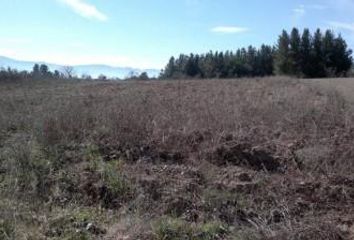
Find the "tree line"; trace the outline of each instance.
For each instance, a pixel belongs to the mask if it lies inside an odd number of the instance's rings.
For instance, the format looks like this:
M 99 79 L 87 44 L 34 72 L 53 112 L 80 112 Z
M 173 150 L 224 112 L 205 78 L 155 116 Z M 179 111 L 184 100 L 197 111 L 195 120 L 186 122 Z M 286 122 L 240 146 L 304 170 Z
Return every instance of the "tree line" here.
M 10 67 L 6 68 L 0 68 L 0 80 L 11 80 L 34 79 L 69 79 L 98 80 L 102 81 L 111 80 L 122 80 L 118 78 L 109 78 L 101 73 L 96 79 L 87 74 L 83 74 L 82 76 L 78 77 L 75 73 L 74 67 L 68 66 L 64 66 L 60 71 L 58 70 L 50 71 L 49 67 L 45 64 L 35 64 L 31 71 L 19 71 Z M 140 72 L 142 73 L 135 72 L 131 72 L 124 80 L 147 80 L 156 79 L 149 77 L 147 72 Z
M 264 76 L 271 75 L 273 72 L 273 63 L 274 47 L 263 45 L 258 49 L 252 46 L 239 49 L 235 52 L 231 51 L 221 52 L 214 52 L 210 51 L 209 53 L 200 55 L 196 54 L 185 55 L 181 54 L 176 60 L 173 56 L 161 74 L 161 78 L 180 78 L 184 77 L 211 78 L 226 78 L 241 77 Z
M 247 48 L 240 48 L 235 51 L 217 52 L 211 52 L 204 54 L 192 54 L 188 55 L 182 54 L 177 58 L 171 57 L 168 63 L 161 73 L 160 78 L 164 79 L 185 78 L 233 78 L 278 75 L 284 75 L 309 78 L 333 77 L 346 76 L 353 65 L 352 52 L 348 47 L 346 41 L 339 35 L 336 36 L 330 29 L 323 34 L 319 28 L 313 34 L 306 28 L 301 35 L 297 28 L 293 28 L 290 34 L 284 29 L 275 46 L 263 45 L 259 48 L 251 46 Z
M 54 70 L 53 72 L 49 70 L 48 66 L 44 64 L 35 64 L 32 69 L 32 71 L 19 71 L 15 69 L 9 67 L 0 69 L 0 80 L 4 80 L 35 79 L 67 79 L 74 78 L 74 72 L 73 68 L 68 66 L 64 67 L 63 67 L 62 71 Z

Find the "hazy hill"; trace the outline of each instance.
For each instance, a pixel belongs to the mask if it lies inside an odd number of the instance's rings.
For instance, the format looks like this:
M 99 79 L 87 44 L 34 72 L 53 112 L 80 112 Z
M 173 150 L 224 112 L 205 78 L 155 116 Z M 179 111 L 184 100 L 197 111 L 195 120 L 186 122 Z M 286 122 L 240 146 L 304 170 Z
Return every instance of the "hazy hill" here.
M 139 74 L 142 72 L 147 72 L 150 77 L 158 77 L 160 70 L 156 69 L 141 69 L 129 67 L 116 67 L 105 65 L 93 64 L 95 65 L 81 65 L 73 66 L 75 71 L 76 75 L 80 76 L 84 74 L 86 75 L 90 75 L 93 77 L 97 77 L 102 74 L 110 78 L 124 78 L 128 76 L 132 72 Z M 10 58 L 2 56 L 0 56 L 0 68 L 5 68 L 10 67 L 16 69 L 20 71 L 24 70 L 31 71 L 34 64 L 38 63 L 39 64 L 47 64 L 51 71 L 57 70 L 61 71 L 64 67 L 61 65 L 49 63 L 41 62 L 23 61 Z

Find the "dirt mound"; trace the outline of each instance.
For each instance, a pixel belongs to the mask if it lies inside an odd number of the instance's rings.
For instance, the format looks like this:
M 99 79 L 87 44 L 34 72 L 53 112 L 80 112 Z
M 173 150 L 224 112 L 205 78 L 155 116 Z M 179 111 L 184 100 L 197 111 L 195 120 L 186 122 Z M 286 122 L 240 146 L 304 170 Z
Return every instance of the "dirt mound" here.
M 279 159 L 275 157 L 268 151 L 259 147 L 253 147 L 247 144 L 235 144 L 233 145 L 222 145 L 216 148 L 209 156 L 209 160 L 213 163 L 219 166 L 232 165 L 246 167 L 258 171 L 264 170 L 270 172 L 279 172 L 281 169 L 281 165 Z

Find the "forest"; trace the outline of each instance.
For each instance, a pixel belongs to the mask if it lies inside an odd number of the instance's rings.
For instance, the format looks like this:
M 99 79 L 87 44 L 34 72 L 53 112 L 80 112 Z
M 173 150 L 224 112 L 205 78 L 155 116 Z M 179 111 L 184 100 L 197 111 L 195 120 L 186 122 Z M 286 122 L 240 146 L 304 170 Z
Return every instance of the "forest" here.
M 211 51 L 205 54 L 192 54 L 188 55 L 182 54 L 177 58 L 171 57 L 165 68 L 161 73 L 161 79 L 196 78 L 229 78 L 252 77 L 259 77 L 275 75 L 282 75 L 305 78 L 341 77 L 347 75 L 352 66 L 353 61 L 352 56 L 352 50 L 348 49 L 346 41 L 339 35 L 336 36 L 332 30 L 326 30 L 324 34 L 319 28 L 312 34 L 309 29 L 304 29 L 302 34 L 297 28 L 293 28 L 290 34 L 285 30 L 281 33 L 275 46 L 263 45 L 258 48 L 251 46 L 247 48 L 240 48 L 235 51 L 217 52 Z

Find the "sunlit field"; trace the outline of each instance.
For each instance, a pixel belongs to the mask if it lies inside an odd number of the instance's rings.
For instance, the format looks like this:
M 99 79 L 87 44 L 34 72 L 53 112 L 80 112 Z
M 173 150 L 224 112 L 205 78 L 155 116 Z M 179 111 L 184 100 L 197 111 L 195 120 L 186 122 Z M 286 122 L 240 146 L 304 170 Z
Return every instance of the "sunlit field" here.
M 354 163 L 354 122 L 353 99 L 354 79 L 297 80 L 288 78 L 276 77 L 229 80 L 125 81 L 112 82 L 61 80 L 0 82 L 0 239 L 150 239 L 154 240 L 187 239 L 354 239 Z

